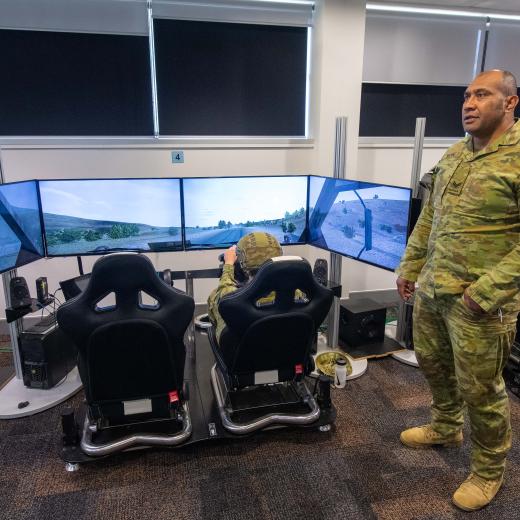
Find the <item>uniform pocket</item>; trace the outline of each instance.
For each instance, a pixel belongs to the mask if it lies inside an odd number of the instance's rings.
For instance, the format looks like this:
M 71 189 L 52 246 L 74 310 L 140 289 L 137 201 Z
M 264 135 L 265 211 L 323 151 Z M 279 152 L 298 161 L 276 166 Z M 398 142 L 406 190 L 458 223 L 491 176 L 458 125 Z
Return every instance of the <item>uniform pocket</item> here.
M 468 306 L 465 301 L 464 297 L 464 293 L 462 293 L 461 296 L 458 301 L 463 310 L 463 312 L 470 316 L 474 319 L 478 320 L 492 317 L 492 315 L 488 313 L 482 313 L 474 310 L 469 307 Z

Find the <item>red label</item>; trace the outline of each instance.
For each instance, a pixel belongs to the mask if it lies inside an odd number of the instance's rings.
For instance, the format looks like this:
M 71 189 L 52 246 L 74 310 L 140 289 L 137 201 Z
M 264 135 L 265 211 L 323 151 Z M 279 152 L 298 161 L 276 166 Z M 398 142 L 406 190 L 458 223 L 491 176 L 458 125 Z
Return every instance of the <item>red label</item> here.
M 170 403 L 178 402 L 179 400 L 179 396 L 177 391 L 173 391 L 168 393 L 169 397 Z
M 301 364 L 297 364 L 295 367 L 295 372 L 297 375 L 302 374 L 303 374 L 303 365 Z

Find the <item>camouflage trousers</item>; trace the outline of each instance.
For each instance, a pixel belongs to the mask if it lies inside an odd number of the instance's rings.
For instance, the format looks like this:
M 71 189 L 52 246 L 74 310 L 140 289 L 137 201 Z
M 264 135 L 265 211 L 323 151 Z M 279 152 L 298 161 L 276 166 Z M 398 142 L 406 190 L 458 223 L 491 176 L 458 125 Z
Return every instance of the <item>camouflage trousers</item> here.
M 502 374 L 515 335 L 516 313 L 504 315 L 501 320 L 497 313 L 482 315 L 470 310 L 463 301 L 462 295 L 450 295 L 432 299 L 418 291 L 415 298 L 413 314 L 413 334 L 416 357 L 432 391 L 432 428 L 441 435 L 451 435 L 461 430 L 464 419 L 464 405 L 466 405 L 471 426 L 472 451 L 471 456 L 471 471 L 484 478 L 496 479 L 504 472 L 505 458 L 511 446 L 511 431 L 509 403 Z

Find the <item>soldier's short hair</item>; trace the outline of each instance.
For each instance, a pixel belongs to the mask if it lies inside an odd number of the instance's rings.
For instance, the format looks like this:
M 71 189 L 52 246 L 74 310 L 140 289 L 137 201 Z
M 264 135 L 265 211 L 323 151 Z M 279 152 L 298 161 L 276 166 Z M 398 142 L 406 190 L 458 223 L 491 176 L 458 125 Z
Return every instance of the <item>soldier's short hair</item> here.
M 485 75 L 498 72 L 501 73 L 502 79 L 501 89 L 503 94 L 506 96 L 518 95 L 517 81 L 513 73 L 510 72 L 510 71 L 498 69 L 491 69 L 480 73 L 478 76 Z
M 503 93 L 507 96 L 518 95 L 518 88 L 516 79 L 513 73 L 509 71 L 505 70 L 502 71 L 503 87 Z

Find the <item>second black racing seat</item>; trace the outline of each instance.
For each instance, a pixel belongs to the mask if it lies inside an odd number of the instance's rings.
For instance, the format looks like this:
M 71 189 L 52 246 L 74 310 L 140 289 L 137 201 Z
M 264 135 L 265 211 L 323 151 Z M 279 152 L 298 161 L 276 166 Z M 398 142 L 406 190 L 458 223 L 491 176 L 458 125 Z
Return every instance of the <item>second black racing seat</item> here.
M 212 383 L 223 425 L 228 431 L 238 434 L 245 434 L 275 424 L 308 425 L 318 421 L 320 408 L 305 385 L 304 379 L 314 368 L 311 349 L 318 328 L 326 317 L 333 299 L 333 292 L 317 282 L 307 261 L 299 257 L 287 257 L 281 256 L 268 261 L 260 268 L 252 281 L 245 286 L 222 298 L 219 304 L 219 311 L 226 324 L 218 341 L 213 327 L 209 329 L 210 342 L 217 362 L 212 371 Z

